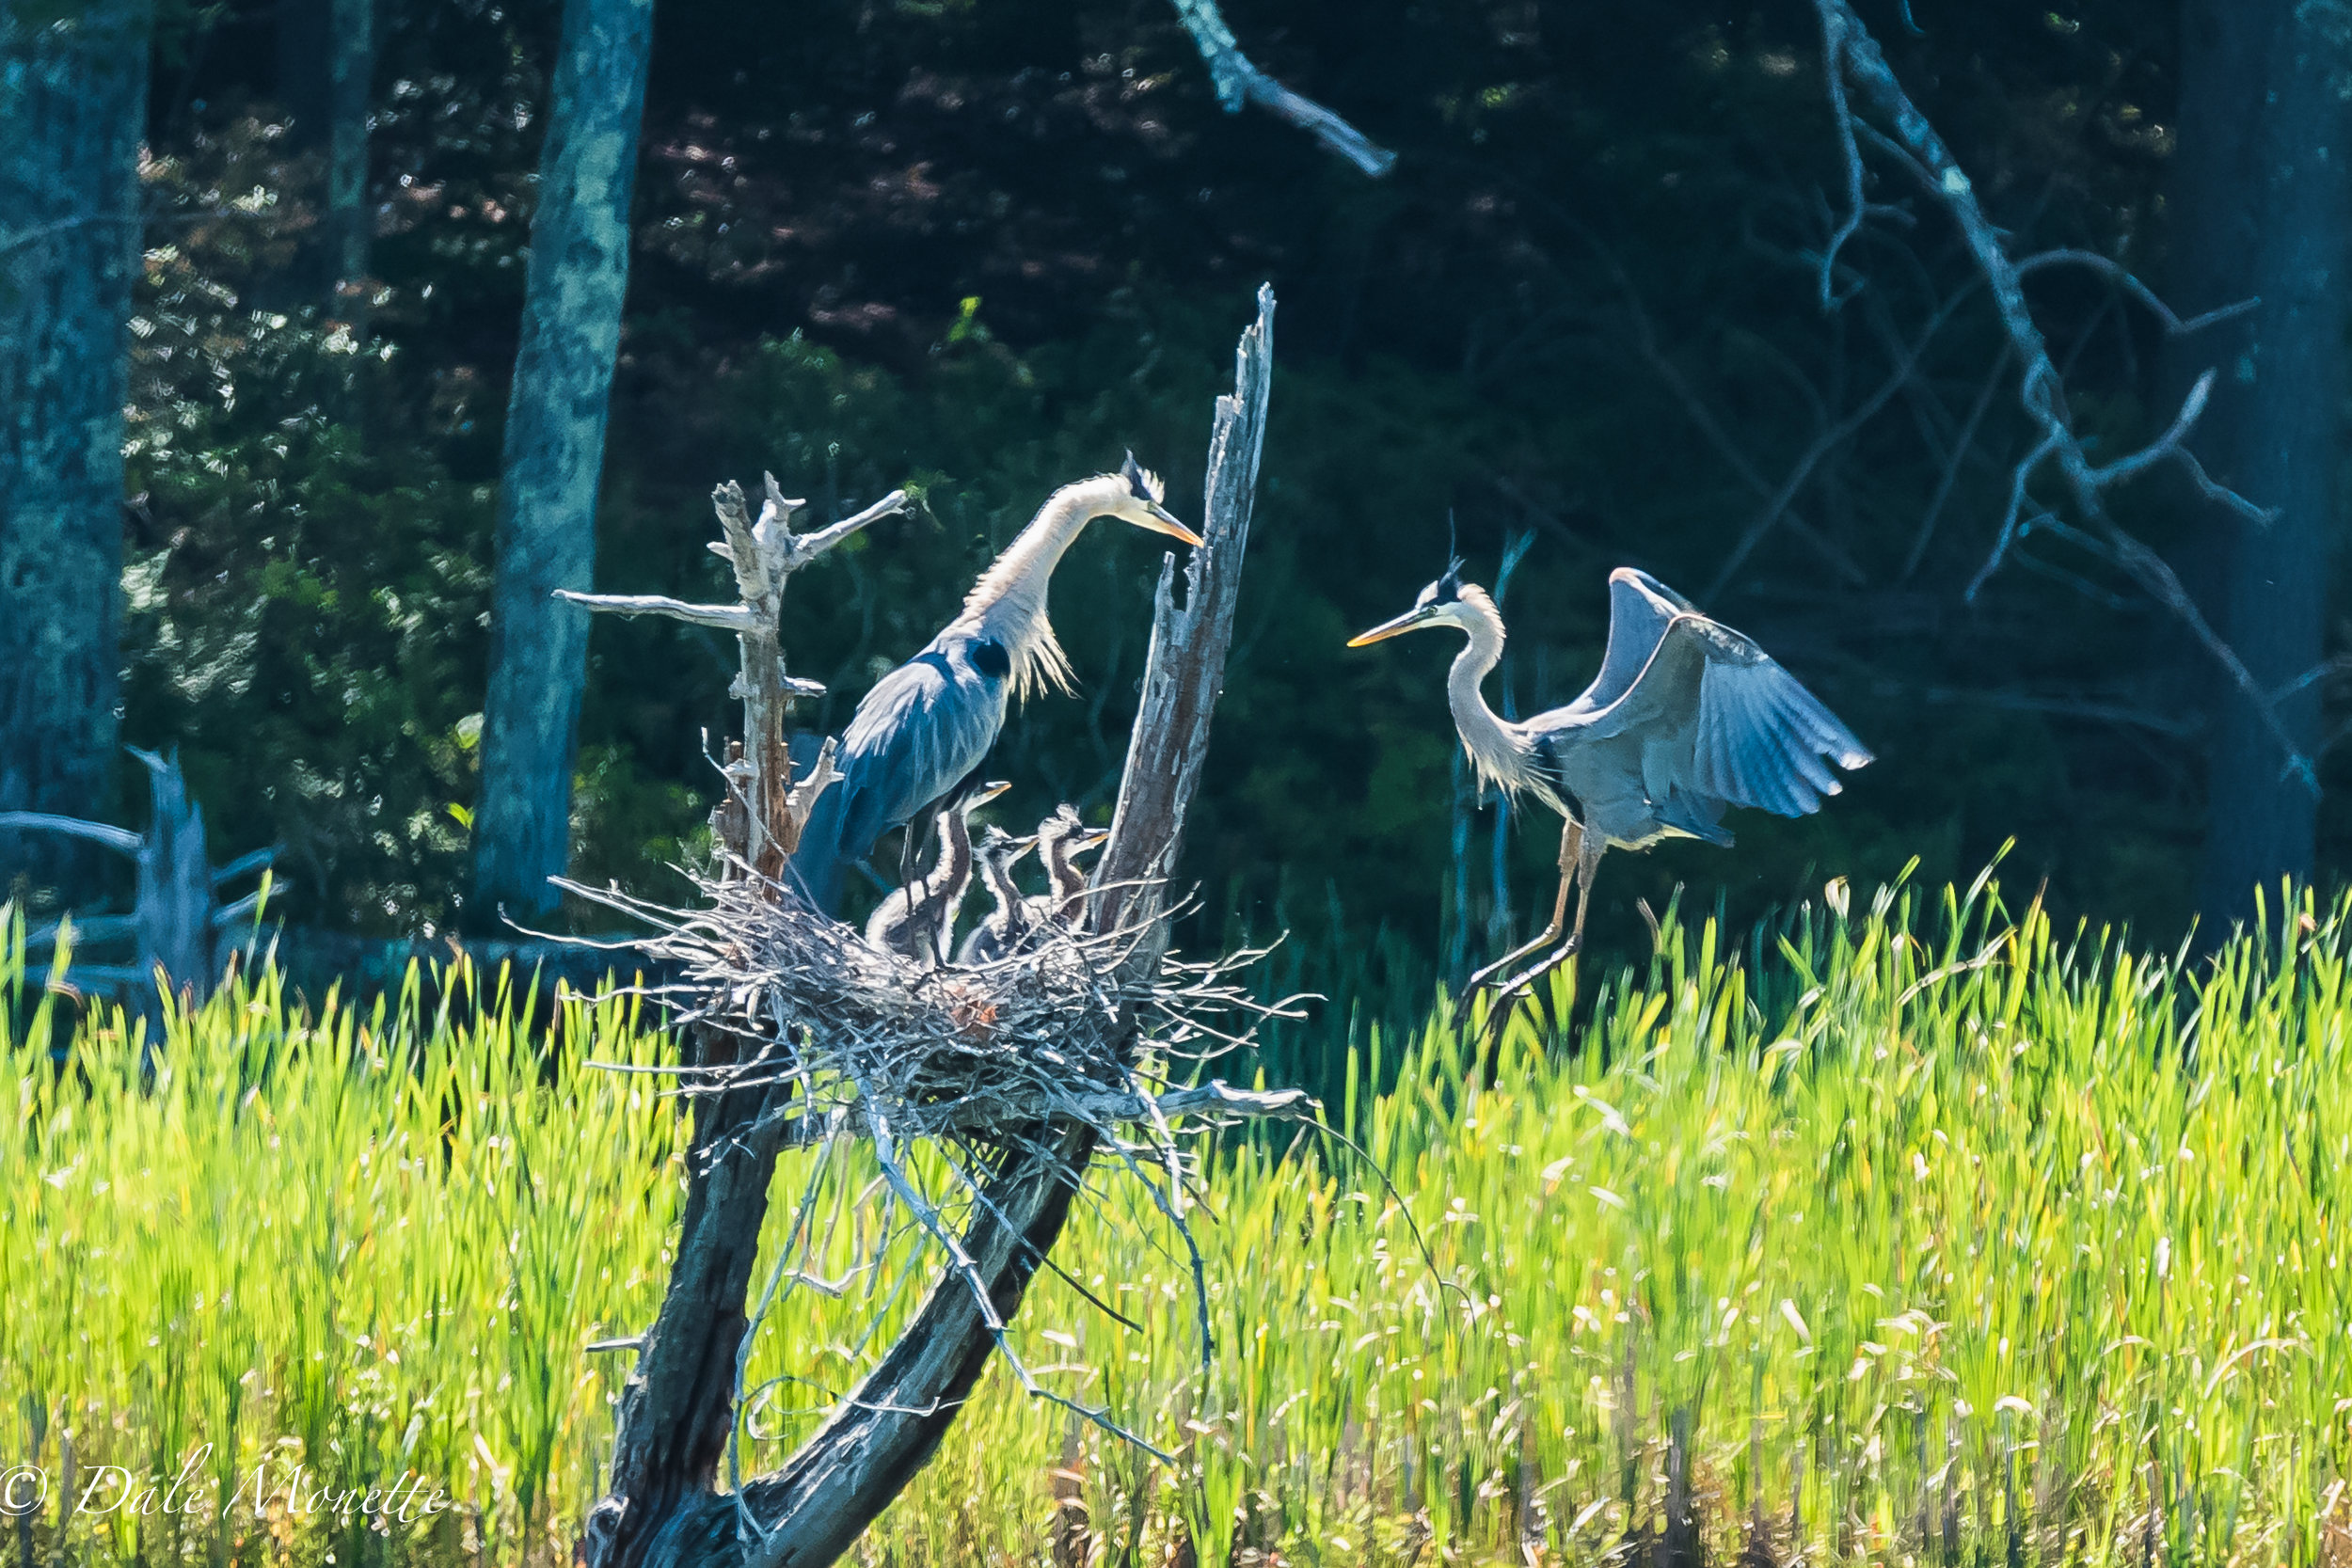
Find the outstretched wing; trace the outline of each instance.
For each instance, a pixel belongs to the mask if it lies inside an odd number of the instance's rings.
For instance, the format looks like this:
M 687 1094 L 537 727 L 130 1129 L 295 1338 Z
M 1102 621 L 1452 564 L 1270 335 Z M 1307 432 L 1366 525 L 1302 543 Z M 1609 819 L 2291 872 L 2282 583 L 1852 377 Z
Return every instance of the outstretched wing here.
M 1842 786 L 1829 763 L 1851 771 L 1873 760 L 1851 731 L 1792 675 L 1744 635 L 1695 615 L 1691 635 L 1706 643 L 1707 655 L 1700 688 L 1692 752 L 1695 784 L 1700 791 L 1737 804 L 1755 806 L 1792 817 L 1815 811 L 1823 796 L 1837 794 Z
M 1649 665 L 1675 617 L 1692 610 L 1690 603 L 1645 573 L 1630 567 L 1619 567 L 1610 576 L 1611 618 L 1601 668 L 1592 684 L 1563 711 L 1579 717 L 1596 713 L 1622 700 Z
M 1646 778 L 1652 798 L 1661 801 L 1677 790 L 1792 816 L 1809 814 L 1842 786 L 1830 764 L 1852 770 L 1873 760 L 1852 734 L 1786 670 L 1745 636 L 1692 610 L 1673 616 L 1650 658 L 1620 697 L 1583 726 L 1595 739 L 1640 733 L 1645 740 L 1645 774 L 1661 764 L 1668 776 Z M 1678 741 L 1687 734 L 1687 753 Z

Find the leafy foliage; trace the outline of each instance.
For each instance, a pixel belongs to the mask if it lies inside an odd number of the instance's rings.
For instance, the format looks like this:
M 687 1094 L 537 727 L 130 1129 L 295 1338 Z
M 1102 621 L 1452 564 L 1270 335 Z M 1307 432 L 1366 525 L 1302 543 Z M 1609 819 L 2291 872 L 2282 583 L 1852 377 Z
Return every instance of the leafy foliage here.
M 1601 645 L 1606 569 L 1641 563 L 1763 641 L 1843 714 L 1883 758 L 1819 819 L 1735 818 L 1736 854 L 1687 847 L 1612 862 L 1594 915 L 1603 951 L 1638 951 L 1638 913 L 1692 881 L 1744 919 L 1826 873 L 1956 875 L 2012 837 L 2059 911 L 2122 910 L 2166 932 L 2185 924 L 2210 686 L 2172 625 L 2104 571 L 2030 538 L 1978 601 L 1963 599 L 2027 438 L 1985 305 L 1936 213 L 1880 169 L 1833 315 L 1819 307 L 1817 260 L 1843 196 L 1804 8 L 1368 5 L 1330 14 L 1236 4 L 1231 20 L 1267 70 L 1346 111 L 1403 156 L 1388 181 L 1367 182 L 1273 120 L 1223 115 L 1174 18 L 1156 7 L 1055 1 L 822 10 L 789 26 L 713 0 L 666 0 L 652 72 L 632 288 L 602 497 L 601 588 L 710 594 L 708 487 L 771 468 L 822 518 L 904 483 L 926 502 L 803 584 L 786 640 L 796 668 L 834 691 L 804 721 L 835 728 L 873 675 L 929 639 L 988 556 L 1057 484 L 1137 453 L 1194 496 L 1207 404 L 1260 277 L 1283 297 L 1282 352 L 1241 639 L 1189 851 L 1223 925 L 1393 931 L 1448 965 L 1509 935 L 1549 894 L 1549 824 L 1499 831 L 1453 766 L 1434 645 L 1343 654 L 1345 634 L 1393 613 L 1438 567 L 1449 514 L 1481 578 L 1521 530 L 1537 539 L 1511 585 L 1512 656 L 1491 689 L 1523 713 L 1574 695 Z M 448 921 L 472 781 L 463 725 L 480 705 L 485 530 L 520 292 L 553 0 L 403 9 L 386 36 L 373 134 L 379 284 L 351 355 L 315 312 L 254 325 L 279 248 L 300 236 L 314 169 L 274 150 L 257 3 L 224 8 L 174 77 L 156 139 L 167 212 L 259 203 L 245 218 L 157 226 L 151 312 L 213 322 L 215 368 L 141 361 L 138 558 L 129 733 L 201 752 L 191 773 L 239 847 L 286 837 L 308 873 L 295 919 L 380 932 Z M 2018 244 L 2096 249 L 2161 280 L 2175 38 L 2169 10 L 2096 0 L 2066 12 L 1920 7 L 1925 37 L 1873 22 Z M 595 632 L 575 825 L 578 872 L 667 897 L 714 790 L 704 749 L 732 731 L 728 650 L 710 633 L 604 621 Z M 1064 565 L 1054 612 L 1084 686 L 1079 701 L 1041 700 L 1009 725 L 999 758 L 1016 823 L 1068 799 L 1099 812 L 1129 710 L 1157 549 L 1103 530 Z M 2090 272 L 2037 272 L 2034 305 L 2068 363 L 2075 419 L 2111 449 L 2144 437 L 2169 362 L 2153 323 Z M 2153 483 L 2123 496 L 2128 524 L 2197 573 L 2201 533 Z

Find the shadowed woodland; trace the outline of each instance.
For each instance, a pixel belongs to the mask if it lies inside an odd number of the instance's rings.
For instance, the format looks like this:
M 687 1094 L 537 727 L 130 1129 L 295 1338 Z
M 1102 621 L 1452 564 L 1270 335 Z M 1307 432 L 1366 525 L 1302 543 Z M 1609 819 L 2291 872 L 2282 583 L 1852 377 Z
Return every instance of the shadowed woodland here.
M 1250 288 L 1270 277 L 1288 304 L 1256 562 L 1188 863 L 1215 927 L 1370 942 L 1456 975 L 1533 923 L 1552 845 L 1496 824 L 1438 721 L 1439 657 L 1343 656 L 1339 644 L 1442 567 L 1451 514 L 1473 577 L 1499 587 L 1514 635 L 1495 700 L 1521 714 L 1565 700 L 1597 662 L 1609 566 L 1641 564 L 1772 647 L 1884 758 L 1828 817 L 1746 824 L 1737 857 L 1671 847 L 1612 873 L 1594 920 L 1597 950 L 1642 951 L 1637 911 L 1688 880 L 1738 915 L 1771 908 L 1831 873 L 1961 875 L 2015 838 L 2008 876 L 2047 879 L 2052 908 L 2129 917 L 2157 940 L 2244 912 L 2254 879 L 2326 865 L 2338 815 L 2281 773 L 2285 757 L 2178 616 L 2094 539 L 2049 465 L 1992 571 L 2015 466 L 2038 440 L 1992 299 L 1949 214 L 1863 125 L 1863 213 L 1820 273 L 1851 208 L 1813 8 L 1238 7 L 1229 18 L 1256 62 L 1398 155 L 1375 179 L 1270 114 L 1223 115 L 1198 50 L 1166 8 L 1036 4 L 821 8 L 783 28 L 747 8 L 678 0 L 654 17 L 595 549 L 596 587 L 701 597 L 718 582 L 701 508 L 713 476 L 803 475 L 819 522 L 904 485 L 917 503 L 812 578 L 795 657 L 830 693 L 799 715 L 812 736 L 836 730 L 869 679 L 917 645 L 1047 489 L 1135 450 L 1197 497 L 1194 420 Z M 497 926 L 472 887 L 501 448 L 559 20 L 554 4 L 374 3 L 364 70 L 364 210 L 335 194 L 342 10 L 300 3 L 165 7 L 152 17 L 121 519 L 120 740 L 178 752 L 220 857 L 278 844 L 279 912 L 299 927 L 381 936 Z M 2096 2 L 1863 13 L 2018 257 L 2061 251 L 2024 283 L 2089 449 L 2102 461 L 2157 436 L 2202 370 L 2223 371 L 2189 447 L 2304 539 L 2304 600 L 2332 583 L 2334 407 L 2330 365 L 2287 366 L 2277 323 L 2249 312 L 2176 335 L 2167 325 L 2262 293 L 2262 182 L 2241 175 L 2257 132 L 2268 20 Z M 662 895 L 705 830 L 732 659 L 710 631 L 603 619 L 589 637 L 564 844 L 574 877 Z M 999 752 L 1013 818 L 1106 806 L 1133 700 L 1150 546 L 1099 538 L 1070 562 L 1056 616 L 1081 689 L 1025 706 Z M 2172 562 L 2206 618 L 2276 692 L 2323 786 L 2335 778 L 2333 622 L 2229 595 L 2247 519 L 2208 504 L 2168 465 L 2112 491 L 2113 517 Z M 140 769 L 82 761 L 72 810 L 135 826 L 146 812 Z M 2248 427 L 2276 426 L 2270 397 L 2308 408 L 2305 473 L 2267 473 Z M 2322 255 L 2334 207 L 2296 206 Z M 0 805 L 66 810 L 24 781 Z

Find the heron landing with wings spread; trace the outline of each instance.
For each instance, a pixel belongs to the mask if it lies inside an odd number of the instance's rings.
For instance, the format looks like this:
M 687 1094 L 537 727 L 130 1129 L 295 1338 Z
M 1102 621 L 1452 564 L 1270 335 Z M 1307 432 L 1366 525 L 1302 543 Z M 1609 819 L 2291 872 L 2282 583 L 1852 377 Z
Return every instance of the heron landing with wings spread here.
M 1608 848 L 1643 849 L 1667 837 L 1688 836 L 1728 847 L 1733 836 L 1719 824 L 1727 805 L 1754 806 L 1791 817 L 1809 814 L 1842 786 L 1830 763 L 1851 771 L 1873 760 L 1845 725 L 1752 640 L 1699 612 L 1691 602 L 1640 570 L 1620 567 L 1610 576 L 1611 619 L 1601 670 L 1574 702 L 1518 722 L 1501 718 L 1484 701 L 1482 681 L 1501 659 L 1506 634 L 1502 616 L 1483 588 L 1462 581 L 1458 557 L 1406 612 L 1350 640 L 1351 648 L 1436 626 L 1457 626 L 1469 639 L 1449 673 L 1448 704 L 1475 773 L 1512 800 L 1530 795 L 1562 816 L 1561 880 L 1550 923 L 1537 937 L 1470 976 L 1471 989 L 1558 941 L 1542 959 L 1497 984 L 1507 997 L 1565 960 L 1581 947 L 1594 874 Z M 1571 886 L 1578 893 L 1574 926 L 1560 942 Z

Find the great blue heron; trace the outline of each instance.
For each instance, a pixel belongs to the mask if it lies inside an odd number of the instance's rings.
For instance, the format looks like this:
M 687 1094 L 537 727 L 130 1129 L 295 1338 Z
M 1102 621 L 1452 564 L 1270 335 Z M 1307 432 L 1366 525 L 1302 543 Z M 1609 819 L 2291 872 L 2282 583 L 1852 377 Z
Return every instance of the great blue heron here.
M 1047 872 L 1049 892 L 1025 900 L 1025 916 L 1030 931 L 1039 931 L 1067 917 L 1087 889 L 1087 877 L 1074 863 L 1076 857 L 1103 845 L 1109 836 L 1108 829 L 1088 829 L 1073 807 L 1066 802 L 1040 825 L 1036 837 L 1039 857 Z
M 1061 557 L 1089 520 L 1106 515 L 1199 546 L 1202 540 L 1166 511 L 1162 483 L 1128 454 L 1120 470 L 1061 487 L 977 581 L 959 614 L 920 653 L 882 678 L 862 700 L 841 738 L 835 764 L 839 778 L 819 797 L 790 865 L 791 875 L 810 902 L 828 913 L 837 909 L 846 863 L 865 854 L 881 834 L 906 822 L 978 768 L 1000 732 L 1009 697 L 1045 688 L 1070 691 L 1071 672 L 1046 616 L 1048 580 Z
M 974 865 L 969 819 L 971 813 L 1011 787 L 1006 781 L 985 783 L 946 802 L 934 817 L 938 852 L 932 867 L 921 877 L 893 892 L 872 913 L 864 931 L 870 945 L 934 964 L 946 961 L 954 916 L 969 885 Z
M 1579 892 L 1575 923 L 1565 941 L 1539 962 L 1500 984 L 1506 996 L 1566 959 L 1581 943 L 1593 877 L 1607 848 L 1642 849 L 1670 836 L 1691 836 L 1727 847 L 1734 840 L 1718 823 L 1726 805 L 1756 806 L 1788 817 L 1808 814 L 1842 786 L 1823 757 L 1852 770 L 1873 760 L 1841 721 L 1750 639 L 1703 615 L 1691 602 L 1639 570 L 1620 567 L 1610 576 L 1611 619 L 1601 669 L 1587 689 L 1570 704 L 1517 722 L 1501 718 L 1485 704 L 1481 683 L 1502 657 L 1506 626 L 1486 592 L 1461 580 L 1457 557 L 1442 577 L 1423 589 L 1410 610 L 1351 640 L 1352 648 L 1427 626 L 1456 626 L 1469 639 L 1449 673 L 1449 703 L 1462 743 L 1477 775 L 1512 799 L 1530 794 L 1562 816 L 1561 882 L 1550 923 L 1537 937 L 1470 977 L 1473 988 L 1560 937 L 1571 885 Z
M 968 967 L 995 961 L 1017 951 L 1029 931 L 1025 896 L 1012 877 L 1012 866 L 1037 844 L 1036 836 L 1014 838 L 993 825 L 985 831 L 977 851 L 981 876 L 993 898 L 993 908 L 980 925 L 968 933 L 957 951 L 956 963 Z

